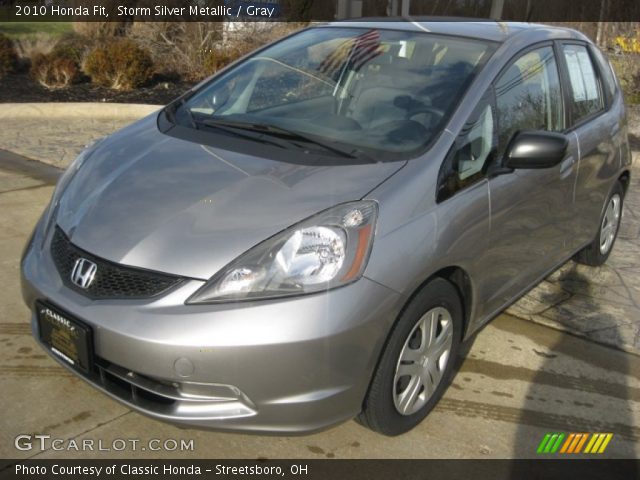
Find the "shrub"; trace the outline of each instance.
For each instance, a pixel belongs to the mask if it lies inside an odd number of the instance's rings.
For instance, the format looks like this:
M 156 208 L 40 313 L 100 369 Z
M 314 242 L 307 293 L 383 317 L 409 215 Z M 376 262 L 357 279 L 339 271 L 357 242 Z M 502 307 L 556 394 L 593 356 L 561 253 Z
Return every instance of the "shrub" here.
M 38 54 L 49 54 L 55 44 L 55 39 L 51 34 L 40 32 L 38 33 L 18 37 L 13 41 L 18 54 L 19 60 L 19 66 L 29 66 L 30 60 Z
M 12 41 L 6 36 L 0 33 L 0 78 L 9 73 L 13 72 L 17 66 L 17 62 L 18 58 L 17 53 Z
M 81 76 L 80 67 L 89 39 L 75 33 L 69 33 L 62 36 L 55 44 L 50 52 L 45 53 L 35 52 L 31 58 L 31 63 L 30 74 L 37 82 L 46 87 L 52 89 L 63 88 L 79 80 Z
M 203 64 L 205 53 L 211 51 L 222 41 L 223 29 L 223 23 L 219 22 L 134 22 L 127 36 L 150 51 L 161 75 L 168 76 L 178 76 L 185 80 L 198 81 L 204 77 Z
M 237 58 L 269 42 L 303 27 L 305 24 L 281 22 L 236 22 L 233 29 L 227 29 L 222 22 L 134 22 L 126 34 L 151 52 L 160 73 L 167 75 L 177 74 L 184 80 L 197 81 L 215 72 Z
M 77 33 L 72 32 L 62 35 L 55 44 L 52 51 L 56 54 L 74 61 L 78 66 L 82 64 L 85 55 L 93 43 L 93 40 Z
M 609 58 L 619 80 L 626 99 L 628 103 L 640 103 L 640 55 L 634 54 L 622 54 L 620 55 L 610 55 Z
M 153 74 L 153 64 L 150 54 L 132 41 L 127 39 L 117 39 L 105 46 L 98 46 L 89 52 L 84 62 L 83 69 L 91 78 L 94 83 L 117 90 L 130 90 L 141 86 L 150 80 Z
M 36 54 L 31 60 L 31 66 L 30 73 L 33 78 L 42 85 L 51 89 L 63 88 L 77 81 L 80 76 L 80 71 L 77 63 L 62 52 L 58 52 L 54 51 L 48 54 Z
M 250 49 L 245 49 L 237 47 L 233 48 L 227 48 L 209 51 L 204 53 L 203 64 L 203 70 L 205 75 L 211 75 L 244 55 L 250 51 Z

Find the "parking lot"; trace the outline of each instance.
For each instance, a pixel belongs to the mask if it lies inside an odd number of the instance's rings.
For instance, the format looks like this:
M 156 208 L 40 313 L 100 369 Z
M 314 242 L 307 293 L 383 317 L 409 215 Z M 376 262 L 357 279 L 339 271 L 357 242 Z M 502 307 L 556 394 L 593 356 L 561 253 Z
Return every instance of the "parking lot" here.
M 49 122 L 15 118 L 0 134 L 0 183 L 0 363 L 0 429 L 0 458 L 101 458 L 122 457 L 245 458 L 489 458 L 534 457 L 542 437 L 549 432 L 610 432 L 614 435 L 604 455 L 611 457 L 638 457 L 640 453 L 640 287 L 640 191 L 639 172 L 634 172 L 619 239 L 607 265 L 597 270 L 568 263 L 474 337 L 456 379 L 434 412 L 416 429 L 398 438 L 377 436 L 352 421 L 322 433 L 299 437 L 266 437 L 180 429 L 144 417 L 111 400 L 59 366 L 37 346 L 30 333 L 28 309 L 23 305 L 19 285 L 19 256 L 29 233 L 51 194 L 56 177 L 84 141 L 119 125 L 123 121 L 92 121 L 81 131 L 82 120 Z M 44 434 L 64 440 L 59 451 L 49 445 L 42 451 L 35 441 L 32 449 L 18 450 L 13 443 L 16 435 Z M 182 439 L 193 447 L 182 451 L 155 450 L 150 447 Z M 82 452 L 68 447 L 71 440 L 81 444 L 83 440 L 93 441 L 94 449 Z M 118 439 L 137 440 L 135 452 L 131 442 L 120 452 Z M 48 165 L 27 158 L 50 159 Z M 32 140 L 25 141 L 26 124 Z M 60 127 L 71 133 L 61 135 Z M 23 141 L 15 140 L 21 131 Z

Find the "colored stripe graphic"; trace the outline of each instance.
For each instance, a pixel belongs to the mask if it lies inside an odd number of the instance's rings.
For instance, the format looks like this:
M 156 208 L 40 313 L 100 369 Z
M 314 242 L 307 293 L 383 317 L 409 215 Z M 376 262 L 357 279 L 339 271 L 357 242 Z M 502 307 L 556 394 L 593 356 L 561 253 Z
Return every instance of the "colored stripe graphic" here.
M 600 454 L 604 452 L 613 435 L 614 434 L 608 433 L 598 433 L 593 435 L 586 448 L 584 453 Z
M 554 432 L 545 434 L 537 449 L 537 454 L 552 454 L 556 453 L 565 454 L 578 454 L 582 453 L 589 454 L 602 454 L 606 449 L 613 436 L 613 433 L 571 433 L 567 434 L 558 432 Z
M 567 451 L 567 453 L 571 454 L 575 453 L 579 453 L 579 446 L 585 441 L 587 434 L 581 433 L 575 433 L 574 438 Z
M 566 453 L 569 447 L 573 441 L 576 435 L 575 433 L 570 433 L 560 451 L 562 454 Z
M 566 434 L 563 433 L 559 434 L 556 441 L 553 446 L 550 450 L 550 453 L 556 453 L 561 444 L 562 440 L 564 439 L 565 435 Z
M 548 433 L 547 433 L 542 440 L 539 445 L 537 451 L 538 454 L 543 453 L 546 445 L 551 437 L 552 434 Z
M 596 441 L 599 435 L 597 434 L 593 434 L 585 450 L 585 453 L 591 453 L 592 448 Z
M 600 454 L 604 453 L 605 450 L 611 440 L 613 436 L 613 434 L 612 433 L 608 433 L 607 435 L 606 433 L 606 437 L 597 453 Z
M 585 443 L 589 435 L 588 433 L 583 433 L 581 438 L 574 452 L 575 454 L 581 453 L 583 446 Z
M 556 453 L 562 442 L 565 436 L 565 433 L 547 433 L 539 445 L 536 453 Z

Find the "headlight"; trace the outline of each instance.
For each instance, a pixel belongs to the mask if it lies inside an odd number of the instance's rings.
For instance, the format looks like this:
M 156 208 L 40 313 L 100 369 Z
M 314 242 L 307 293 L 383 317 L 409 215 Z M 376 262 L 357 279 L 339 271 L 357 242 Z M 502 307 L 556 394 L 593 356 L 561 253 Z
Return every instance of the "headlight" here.
M 320 213 L 276 235 L 254 247 L 223 269 L 188 299 L 187 303 L 209 303 L 280 297 L 318 292 L 345 285 L 359 279 L 365 268 L 372 245 L 377 215 L 377 204 L 372 201 L 361 201 L 340 205 Z

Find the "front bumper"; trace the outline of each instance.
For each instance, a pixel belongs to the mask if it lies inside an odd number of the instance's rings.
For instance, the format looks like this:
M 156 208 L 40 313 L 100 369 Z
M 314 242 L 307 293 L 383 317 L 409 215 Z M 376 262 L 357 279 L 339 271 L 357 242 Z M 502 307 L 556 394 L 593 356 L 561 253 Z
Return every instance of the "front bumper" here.
M 93 327 L 95 369 L 86 375 L 75 372 L 96 387 L 131 408 L 157 419 L 187 426 L 226 430 L 289 434 L 314 432 L 351 418 L 359 412 L 374 368 L 386 336 L 400 308 L 401 299 L 398 293 L 365 278 L 348 286 L 325 293 L 278 300 L 236 304 L 188 305 L 183 304 L 204 282 L 192 280 L 157 298 L 146 300 L 91 300 L 64 286 L 49 253 L 49 242 L 36 238 L 25 254 L 22 264 L 22 286 L 24 300 L 33 311 L 36 300 L 46 301 Z M 35 311 L 31 318 L 34 337 L 39 338 Z

